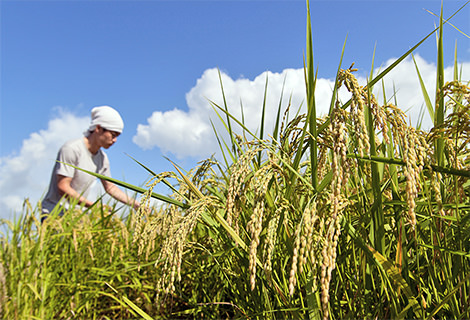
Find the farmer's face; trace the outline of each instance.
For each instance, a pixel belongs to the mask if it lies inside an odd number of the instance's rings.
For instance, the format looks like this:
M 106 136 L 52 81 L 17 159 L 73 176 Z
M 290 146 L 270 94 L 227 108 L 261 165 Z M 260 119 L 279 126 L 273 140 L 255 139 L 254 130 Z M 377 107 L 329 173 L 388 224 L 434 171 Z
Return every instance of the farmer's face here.
M 119 132 L 108 130 L 101 127 L 100 130 L 100 139 L 102 147 L 103 147 L 106 149 L 107 149 L 113 145 L 117 140 L 117 138 L 120 134 Z

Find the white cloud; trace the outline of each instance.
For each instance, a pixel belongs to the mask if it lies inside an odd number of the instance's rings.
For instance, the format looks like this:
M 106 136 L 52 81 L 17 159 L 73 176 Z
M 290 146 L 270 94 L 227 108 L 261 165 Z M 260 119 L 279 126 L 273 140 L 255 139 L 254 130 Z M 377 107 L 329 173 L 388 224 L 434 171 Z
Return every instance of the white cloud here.
M 225 132 L 224 127 L 213 109 L 209 100 L 221 107 L 224 106 L 218 70 L 214 68 L 206 70 L 193 88 L 186 95 L 188 110 L 175 109 L 170 111 L 164 112 L 155 111 L 147 120 L 147 124 L 140 124 L 133 139 L 136 144 L 145 149 L 158 147 L 165 153 L 170 152 L 181 158 L 186 156 L 205 157 L 218 151 L 218 146 L 210 120 L 212 120 L 218 134 Z M 265 132 L 272 132 L 279 104 L 284 78 L 286 79 L 284 91 L 282 111 L 284 111 L 288 104 L 290 98 L 292 95 L 292 110 L 294 114 L 305 99 L 305 90 L 303 70 L 286 69 L 281 73 L 264 72 L 253 80 L 243 78 L 234 80 L 225 73 L 221 73 L 222 81 L 227 105 L 231 114 L 242 120 L 241 105 L 243 105 L 243 114 L 246 127 L 253 132 L 259 130 L 266 80 L 268 75 L 268 88 L 266 100 L 266 107 Z M 240 127 L 232 122 L 233 130 L 240 133 Z M 219 111 L 222 118 L 226 119 L 225 115 Z
M 414 126 L 418 123 L 420 116 L 420 112 L 423 110 L 422 129 L 430 129 L 433 123 L 425 105 L 422 91 L 415 65 L 411 58 L 407 58 L 391 71 L 384 79 L 386 96 L 393 104 L 395 100 L 392 95 L 396 92 L 397 105 L 407 113 L 409 122 Z M 432 104 L 434 105 L 436 82 L 436 64 L 425 60 L 420 56 L 416 54 L 415 59 L 420 74 Z M 462 81 L 467 82 L 470 78 L 470 62 L 462 63 Z M 454 67 L 450 66 L 444 69 L 444 78 L 446 82 L 453 80 Z M 383 101 L 382 85 L 377 84 L 374 92 L 379 99 L 379 103 Z M 389 59 L 386 63 L 384 69 L 393 63 L 396 59 Z
M 51 171 L 58 151 L 61 145 L 67 140 L 74 138 L 79 137 L 87 127 L 90 121 L 88 117 L 78 117 L 66 111 L 59 110 L 58 117 L 49 121 L 47 129 L 36 132 L 31 134 L 28 139 L 24 140 L 21 148 L 18 153 L 0 158 L 0 218 L 11 219 L 13 213 L 20 211 L 25 198 L 29 198 L 34 208 L 41 197 L 46 191 L 50 178 Z
M 147 119 L 147 123 L 139 125 L 133 141 L 142 148 L 147 149 L 158 147 L 165 153 L 171 153 L 180 158 L 188 156 L 205 157 L 217 152 L 219 148 L 210 123 L 211 118 L 219 135 L 226 131 L 209 103 L 209 99 L 223 108 L 223 101 L 218 69 L 207 69 L 186 96 L 188 110 L 176 109 L 165 112 L 156 111 Z M 243 119 L 239 105 L 243 104 L 243 115 L 247 128 L 253 132 L 259 131 L 266 80 L 268 76 L 268 91 L 266 104 L 265 135 L 272 132 L 276 116 L 283 84 L 285 79 L 282 113 L 287 106 L 290 96 L 292 96 L 291 116 L 296 112 L 305 99 L 304 69 L 287 69 L 280 73 L 265 72 L 252 80 L 243 78 L 234 79 L 225 73 L 221 72 L 225 96 L 230 113 L 238 119 Z M 416 125 L 419 119 L 420 109 L 425 108 L 423 96 L 413 60 L 409 58 L 402 62 L 383 79 L 387 99 L 391 99 L 395 91 L 398 106 L 408 113 L 410 124 Z M 317 112 L 321 115 L 327 114 L 331 99 L 333 79 L 318 79 L 315 93 L 316 97 Z M 426 61 L 417 54 L 415 59 L 431 100 L 434 99 L 436 68 L 435 63 Z M 382 83 L 377 83 L 374 90 L 379 102 L 383 102 Z M 470 78 L 470 63 L 464 63 L 462 80 Z M 423 120 L 423 128 L 430 128 L 432 122 L 425 109 L 425 116 Z M 453 66 L 445 69 L 445 79 L 452 79 Z M 382 68 L 375 71 L 376 75 L 396 60 L 391 58 Z M 349 96 L 348 92 L 340 91 L 340 99 L 345 102 Z M 360 85 L 366 84 L 366 79 L 358 77 Z
M 204 147 L 201 142 L 211 138 L 213 132 L 207 122 L 200 118 L 198 113 L 194 112 L 189 113 L 176 109 L 165 112 L 156 111 L 147 120 L 149 125 L 138 125 L 137 130 L 138 134 L 132 140 L 143 148 L 148 149 L 158 145 L 163 152 L 173 152 L 179 157 L 183 157 L 187 155 L 200 155 L 200 148 Z

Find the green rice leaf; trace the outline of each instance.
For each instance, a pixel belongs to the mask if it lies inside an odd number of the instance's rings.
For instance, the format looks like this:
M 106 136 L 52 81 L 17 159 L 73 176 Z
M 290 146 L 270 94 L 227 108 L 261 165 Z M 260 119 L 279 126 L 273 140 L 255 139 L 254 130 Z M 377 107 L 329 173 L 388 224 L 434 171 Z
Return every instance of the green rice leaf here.
M 136 186 L 116 179 L 109 177 L 90 171 L 86 170 L 70 164 L 64 163 L 65 164 L 83 172 L 87 173 L 97 178 L 105 180 L 113 183 L 120 186 L 139 193 L 144 193 L 148 191 L 141 187 Z M 165 196 L 152 192 L 151 197 L 165 202 L 171 204 L 175 205 L 182 208 L 187 208 L 187 205 L 169 197 Z
M 433 119 L 435 118 L 434 112 L 434 108 L 431 101 L 428 93 L 423 80 L 419 71 L 418 66 L 415 59 L 414 55 L 412 55 L 413 61 L 415 65 L 416 70 L 419 80 L 424 100 L 429 114 L 432 120 Z
M 448 294 L 444 297 L 436 308 L 431 312 L 427 318 L 429 320 L 434 319 L 435 315 L 445 306 L 450 299 L 452 299 L 462 286 L 467 285 L 470 278 L 470 273 L 468 273 Z
M 408 284 L 401 275 L 400 271 L 394 264 L 372 247 L 367 246 L 369 250 L 377 261 L 382 267 L 394 282 L 399 289 L 403 290 L 413 311 L 417 317 L 422 318 L 423 314 L 420 306 L 413 294 Z

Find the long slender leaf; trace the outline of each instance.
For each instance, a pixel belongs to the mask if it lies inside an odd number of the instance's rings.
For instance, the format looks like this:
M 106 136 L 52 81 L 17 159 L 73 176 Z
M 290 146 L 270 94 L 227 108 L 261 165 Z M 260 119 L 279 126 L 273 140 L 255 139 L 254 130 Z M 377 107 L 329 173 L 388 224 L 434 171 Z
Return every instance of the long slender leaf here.
M 145 188 L 139 187 L 122 181 L 106 176 L 93 172 L 86 170 L 70 164 L 64 163 L 65 164 L 79 170 L 89 174 L 97 178 L 108 181 L 120 186 L 139 193 L 144 193 L 148 191 Z M 151 197 L 179 207 L 184 208 L 188 207 L 187 205 L 169 197 L 165 196 L 152 192 Z
M 435 117 L 434 112 L 434 108 L 426 88 L 423 80 L 419 71 L 417 63 L 414 57 L 414 55 L 412 55 L 414 64 L 415 64 L 415 68 L 417 73 L 421 88 L 426 107 L 431 118 L 433 121 Z
M 365 161 L 372 161 L 390 164 L 405 165 L 405 163 L 403 160 L 395 158 L 388 158 L 377 156 L 371 156 L 361 157 L 355 154 L 348 154 L 347 157 L 359 159 Z M 447 174 L 463 177 L 470 177 L 470 170 L 455 169 L 455 168 L 437 166 L 437 165 L 430 164 L 429 167 L 431 167 L 434 171 Z

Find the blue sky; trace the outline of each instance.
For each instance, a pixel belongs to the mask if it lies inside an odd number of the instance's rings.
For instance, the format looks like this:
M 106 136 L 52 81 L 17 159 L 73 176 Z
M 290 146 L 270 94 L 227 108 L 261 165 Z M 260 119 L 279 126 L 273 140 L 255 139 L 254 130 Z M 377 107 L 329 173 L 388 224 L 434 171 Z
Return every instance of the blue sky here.
M 104 1 L 17 1 L 1 0 L 0 5 L 1 25 L 0 50 L 0 218 L 11 218 L 14 211 L 21 211 L 21 202 L 28 197 L 34 204 L 46 190 L 57 150 L 65 140 L 78 137 L 87 128 L 91 107 L 108 104 L 119 110 L 125 121 L 124 132 L 108 153 L 114 177 L 138 185 L 145 183 L 147 174 L 125 154 L 131 155 L 157 172 L 172 170 L 164 155 L 188 169 L 217 151 L 208 119 L 217 120 L 207 100 L 220 101 L 217 67 L 222 72 L 224 85 L 230 106 L 238 111 L 242 99 L 250 126 L 256 129 L 267 74 L 269 81 L 269 100 L 271 108 L 277 108 L 281 84 L 286 76 L 286 92 L 293 95 L 294 106 L 301 104 L 304 91 L 302 70 L 306 39 L 306 1 Z M 382 68 L 401 55 L 435 28 L 438 19 L 427 11 L 440 12 L 441 1 L 345 1 L 310 1 L 315 57 L 319 79 L 318 99 L 326 101 L 338 65 L 343 44 L 347 36 L 343 67 L 347 68 L 353 61 L 358 69 L 357 76 L 363 79 L 370 71 L 375 46 L 375 68 Z M 445 66 L 449 69 L 453 65 L 455 42 L 465 81 L 470 79 L 470 5 L 450 20 L 460 31 L 449 25 L 445 28 Z M 415 120 L 422 103 L 414 65 L 407 59 L 389 79 L 386 86 L 399 88 L 399 106 L 410 111 L 411 121 Z M 432 37 L 415 52 L 423 76 L 432 89 L 435 74 L 436 40 Z M 448 17 L 466 2 L 445 0 L 443 16 Z

